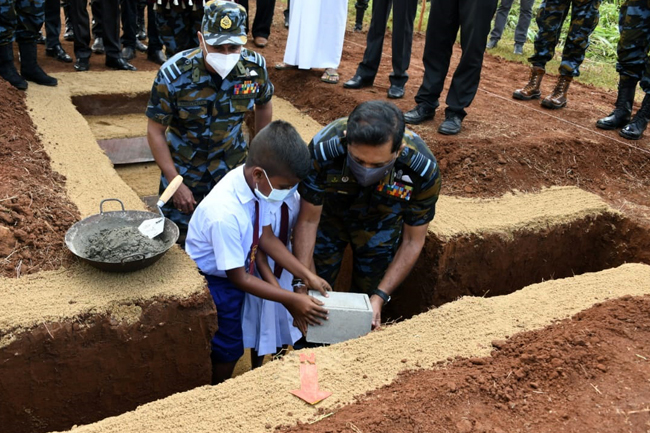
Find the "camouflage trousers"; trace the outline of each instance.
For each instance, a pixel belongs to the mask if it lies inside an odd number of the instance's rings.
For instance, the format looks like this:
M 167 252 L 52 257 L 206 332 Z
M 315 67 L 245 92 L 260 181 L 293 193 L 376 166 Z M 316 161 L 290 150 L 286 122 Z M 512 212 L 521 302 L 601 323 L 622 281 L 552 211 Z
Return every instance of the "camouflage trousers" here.
M 36 43 L 38 37 L 38 33 L 42 26 L 44 21 L 44 0 L 0 0 L 0 45 L 5 45 L 11 43 L 16 40 L 20 43 Z
M 156 11 L 155 17 L 161 39 L 166 48 L 166 54 L 168 58 L 181 51 L 198 47 L 199 45 L 197 33 L 200 29 L 202 20 L 204 14 L 203 7 L 197 7 L 197 11 L 189 7 L 184 9 L 180 6 L 172 6 L 168 9 L 159 6 Z
M 356 293 L 365 293 L 370 295 L 370 291 L 377 288 L 394 256 L 401 238 L 401 229 L 387 228 L 380 230 L 375 230 L 365 225 L 322 214 L 317 233 L 314 255 L 315 266 L 318 275 L 333 286 L 338 276 L 346 247 L 350 245 L 353 255 L 352 283 L 348 291 Z
M 650 63 L 648 57 L 650 46 L 650 3 L 646 0 L 626 0 L 620 8 L 619 21 L 619 27 L 620 37 L 617 48 L 617 58 L 616 69 L 620 76 L 621 81 L 631 80 L 635 82 L 641 82 L 641 87 L 646 93 L 650 93 Z
M 543 0 L 538 10 L 536 20 L 539 30 L 536 36 L 534 44 L 535 50 L 534 55 L 528 59 L 532 65 L 544 68 L 547 62 L 553 58 L 564 20 L 568 14 L 570 7 L 571 11 L 570 24 L 566 39 L 559 71 L 561 75 L 574 77 L 579 76 L 579 68 L 584 59 L 586 50 L 589 45 L 589 39 L 599 20 L 599 8 L 602 0 Z

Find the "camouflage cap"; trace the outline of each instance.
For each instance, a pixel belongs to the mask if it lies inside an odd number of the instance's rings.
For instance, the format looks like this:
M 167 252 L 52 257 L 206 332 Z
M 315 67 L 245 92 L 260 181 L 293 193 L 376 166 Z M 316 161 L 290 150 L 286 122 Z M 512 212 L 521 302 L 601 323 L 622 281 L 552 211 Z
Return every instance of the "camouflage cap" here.
M 247 15 L 245 9 L 240 5 L 231 1 L 213 0 L 205 4 L 204 11 L 204 16 L 202 21 L 201 30 L 207 44 L 212 45 L 234 44 L 239 45 L 244 45 L 247 41 L 245 26 Z

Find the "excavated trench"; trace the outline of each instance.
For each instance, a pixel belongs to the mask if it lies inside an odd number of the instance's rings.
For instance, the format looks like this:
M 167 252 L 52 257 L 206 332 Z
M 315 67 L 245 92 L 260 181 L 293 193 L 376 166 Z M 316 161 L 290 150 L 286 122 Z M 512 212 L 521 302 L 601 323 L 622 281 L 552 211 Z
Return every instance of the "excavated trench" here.
M 613 211 L 603 211 L 534 228 L 520 227 L 509 232 L 482 230 L 465 233 L 461 231 L 452 235 L 431 227 L 422 253 L 415 267 L 385 310 L 384 319 L 405 319 L 463 296 L 489 297 L 509 294 L 535 283 L 613 268 L 627 262 L 650 263 L 650 235 L 647 229 Z M 141 396 L 136 388 L 114 398 L 129 404 L 93 408 L 92 412 L 86 413 L 82 410 L 61 410 L 61 403 L 44 397 L 38 400 L 40 420 L 31 422 L 30 428 L 10 429 L 6 431 L 47 431 L 53 427 L 64 429 L 76 424 L 89 423 L 120 412 L 116 408 L 131 409 L 138 403 L 165 396 L 156 392 Z M 111 116 L 143 113 L 148 98 L 148 94 L 97 95 L 72 97 L 73 102 L 81 114 L 88 116 Z M 146 164 L 131 166 L 131 171 L 148 171 L 143 175 L 149 185 L 156 184 L 160 172 Z M 351 263 L 347 258 L 336 286 L 344 290 L 348 285 Z M 142 199 L 147 196 L 140 186 L 130 183 L 130 176 L 121 176 Z M 111 394 L 110 381 L 95 387 Z M 86 342 L 82 337 L 76 344 L 73 339 L 65 342 L 85 347 Z M 119 354 L 119 346 L 113 356 L 118 360 L 129 354 Z M 44 337 L 47 329 L 38 328 L 36 333 Z M 148 370 L 153 379 L 156 375 L 151 364 Z M 447 210 L 441 205 L 438 211 L 442 216 Z M 170 380 L 162 376 L 155 380 Z M 83 380 L 93 380 L 92 375 Z
M 618 213 L 604 212 L 599 214 L 560 224 L 550 224 L 542 229 L 530 230 L 522 228 L 506 235 L 502 233 L 461 233 L 452 237 L 438 235 L 435 231 L 430 231 L 422 254 L 413 270 L 384 312 L 388 320 L 404 319 L 464 296 L 496 296 L 508 294 L 535 283 L 603 270 L 631 262 L 650 263 L 650 232 Z M 148 93 L 134 94 L 77 96 L 71 99 L 83 116 L 105 116 L 111 118 L 117 115 L 143 114 L 148 100 Z M 159 172 L 154 164 L 137 164 L 129 167 L 119 166 L 118 172 L 146 203 L 154 202 Z M 335 288 L 344 291 L 349 287 L 352 257 L 348 250 Z M 251 124 L 253 117 L 248 117 L 247 124 Z M 303 132 L 307 142 L 311 137 Z

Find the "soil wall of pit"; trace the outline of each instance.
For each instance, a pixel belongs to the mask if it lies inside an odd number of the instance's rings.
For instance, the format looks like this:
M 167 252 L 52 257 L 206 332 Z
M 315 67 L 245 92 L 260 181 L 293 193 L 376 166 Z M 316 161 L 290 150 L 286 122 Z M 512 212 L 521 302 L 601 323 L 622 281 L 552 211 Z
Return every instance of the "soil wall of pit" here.
M 538 231 L 518 230 L 507 236 L 502 233 L 469 234 L 448 239 L 442 238 L 430 232 L 423 251 L 413 270 L 396 293 L 393 302 L 387 305 L 385 313 L 388 318 L 407 318 L 464 296 L 480 296 L 485 297 L 505 295 L 535 283 L 598 271 L 619 266 L 628 262 L 650 263 L 650 232 L 632 221 L 614 213 L 604 213 L 596 216 L 591 216 L 568 223 L 549 226 Z
M 32 330 L 27 338 L 21 338 L 0 349 L 0 363 L 2 370 L 0 377 L 0 421 L 3 433 L 43 432 L 70 428 L 74 425 L 89 423 L 134 409 L 139 405 L 182 391 L 210 383 L 211 371 L 209 362 L 211 334 L 216 328 L 216 313 L 208 291 L 182 300 L 162 299 L 118 307 L 110 314 L 92 314 L 56 323 L 44 323 Z
M 32 330 L 29 334 L 0 349 L 0 402 L 0 424 L 4 433 L 43 432 L 70 428 L 76 424 L 89 423 L 135 409 L 138 405 L 210 383 L 211 371 L 209 360 L 211 334 L 216 328 L 216 313 L 207 289 L 203 294 L 179 300 L 166 298 L 116 307 L 111 314 L 91 314 L 65 321 L 44 323 Z

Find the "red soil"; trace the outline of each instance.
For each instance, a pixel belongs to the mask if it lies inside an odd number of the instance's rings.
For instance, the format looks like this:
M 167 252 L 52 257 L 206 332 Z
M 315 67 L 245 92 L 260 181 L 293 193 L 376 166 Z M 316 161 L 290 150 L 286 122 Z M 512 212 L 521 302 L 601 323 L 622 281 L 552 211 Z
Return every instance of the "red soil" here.
M 24 93 L 13 88 L 5 80 L 0 80 L 0 93 L 3 101 L 0 113 L 0 165 L 2 169 L 0 187 L 0 276 L 13 277 L 57 268 L 71 260 L 71 256 L 64 247 L 63 240 L 66 231 L 79 217 L 78 211 L 65 195 L 64 186 L 65 178 L 51 169 L 50 160 L 37 136 L 35 127 L 28 114 L 24 99 Z
M 514 190 L 529 191 L 556 185 L 574 185 L 602 196 L 614 205 L 646 217 L 650 217 L 650 179 L 646 176 L 650 160 L 650 135 L 637 142 L 625 140 L 614 131 L 600 131 L 595 126 L 595 121 L 611 111 L 616 96 L 614 92 L 575 82 L 571 86 L 568 106 L 562 110 L 551 111 L 541 108 L 538 101 L 522 102 L 511 99 L 512 91 L 522 86 L 528 80 L 528 67 L 486 54 L 479 92 L 469 109 L 460 136 L 442 136 L 435 131 L 443 119 L 445 89 L 441 97 L 441 107 L 434 120 L 412 128 L 424 138 L 438 158 L 443 176 L 443 193 L 450 195 L 492 197 Z M 286 99 L 323 124 L 348 114 L 360 102 L 373 99 L 386 99 L 390 71 L 390 34 L 385 39 L 384 54 L 374 87 L 358 90 L 351 90 L 319 81 L 322 71 L 276 70 L 272 67 L 283 59 L 287 31 L 282 25 L 281 10 L 285 7 L 278 2 L 269 44 L 264 49 L 256 48 L 250 41 L 248 46 L 264 55 L 277 95 Z M 404 99 L 393 101 L 405 111 L 415 106 L 414 97 L 422 80 L 424 33 L 414 36 L 410 76 Z M 363 56 L 366 34 L 347 31 L 340 69 L 341 83 L 353 76 Z M 43 56 L 41 61 L 47 71 L 73 71 L 72 64 L 64 64 Z M 141 53 L 132 63 L 141 70 L 157 70 L 158 66 L 146 60 Z M 105 70 L 103 55 L 91 57 L 91 70 Z M 546 76 L 542 86 L 544 96 L 550 92 L 555 84 L 555 76 Z M 452 74 L 460 57 L 460 47 L 456 45 L 450 69 Z M 72 43 L 63 41 L 63 46 L 72 54 Z
M 303 424 L 293 428 L 277 428 L 284 432 L 334 433 L 351 432 L 425 432 L 492 433 L 521 432 L 552 433 L 599 432 L 603 433 L 646 432 L 650 423 L 650 385 L 650 297 L 637 298 L 627 297 L 597 305 L 574 316 L 542 330 L 515 335 L 507 341 L 495 341 L 491 357 L 441 363 L 437 369 L 412 372 L 403 375 L 394 383 L 359 398 L 357 402 L 341 409 L 332 416 L 314 424 Z

